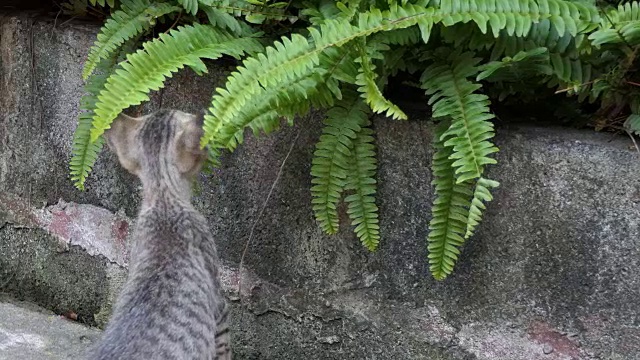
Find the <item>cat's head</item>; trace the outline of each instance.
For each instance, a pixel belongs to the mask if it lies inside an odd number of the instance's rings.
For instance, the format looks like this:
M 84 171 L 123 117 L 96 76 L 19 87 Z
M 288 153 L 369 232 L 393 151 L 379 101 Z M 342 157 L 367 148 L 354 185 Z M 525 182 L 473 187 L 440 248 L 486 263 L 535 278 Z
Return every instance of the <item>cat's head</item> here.
M 185 178 L 191 178 L 199 172 L 206 158 L 206 152 L 199 147 L 200 139 L 203 134 L 202 126 L 203 120 L 203 115 L 194 115 L 175 110 L 160 110 L 154 113 L 137 118 L 132 117 L 122 114 L 111 123 L 111 128 L 106 131 L 104 136 L 110 149 L 117 154 L 119 161 L 124 168 L 141 178 L 144 183 L 145 177 L 151 177 L 171 175 L 173 179 L 177 174 Z

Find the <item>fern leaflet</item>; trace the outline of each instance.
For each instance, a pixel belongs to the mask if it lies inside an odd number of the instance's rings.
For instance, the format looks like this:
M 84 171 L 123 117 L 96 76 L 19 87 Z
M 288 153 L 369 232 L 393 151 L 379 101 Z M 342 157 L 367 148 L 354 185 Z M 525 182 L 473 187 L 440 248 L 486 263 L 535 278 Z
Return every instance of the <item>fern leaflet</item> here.
M 379 113 L 384 114 L 395 119 L 407 119 L 406 114 L 397 106 L 384 97 L 375 80 L 377 76 L 375 72 L 376 68 L 372 61 L 373 52 L 379 52 L 375 48 L 367 52 L 364 39 L 360 38 L 356 43 L 360 57 L 355 60 L 360 64 L 359 72 L 356 78 L 356 83 L 359 87 L 358 90 L 367 103 L 375 113 Z M 375 44 L 379 46 L 382 44 Z
M 351 25 L 346 19 L 335 19 L 327 20 L 317 28 L 309 28 L 311 41 L 300 35 L 294 34 L 289 38 L 283 37 L 281 41 L 274 43 L 272 47 L 267 47 L 265 53 L 246 59 L 238 70 L 231 74 L 224 89 L 219 89 L 213 99 L 209 114 L 205 115 L 205 134 L 201 143 L 202 148 L 211 142 L 225 142 L 218 140 L 222 131 L 234 133 L 246 125 L 236 120 L 236 116 L 251 99 L 258 98 L 267 89 L 297 77 L 302 77 L 317 71 L 320 53 L 329 48 L 341 46 L 353 39 L 379 31 L 406 27 L 416 24 L 420 19 L 433 17 L 435 10 L 431 8 L 425 9 L 417 6 L 407 5 L 408 9 L 381 12 L 375 9 L 359 15 L 358 27 Z
M 432 218 L 428 240 L 429 244 L 431 271 L 435 279 L 443 279 L 452 271 L 465 235 L 471 234 L 481 218 L 482 202 L 490 199 L 488 188 L 498 184 L 490 181 L 480 181 L 485 165 L 497 163 L 489 156 L 499 150 L 488 140 L 494 136 L 493 124 L 487 120 L 494 118 L 489 109 L 489 101 L 487 96 L 475 93 L 481 86 L 466 79 L 478 73 L 477 63 L 479 59 L 473 57 L 472 53 L 461 53 L 453 51 L 445 60 L 436 58 L 436 62 L 425 70 L 421 80 L 432 105 L 434 118 L 443 117 L 448 120 L 437 129 L 435 146 L 437 150 L 433 162 L 434 183 L 436 187 L 436 197 L 432 210 Z M 473 182 L 477 179 L 476 192 L 472 191 Z
M 353 190 L 355 193 L 346 197 L 345 201 L 349 204 L 347 212 L 352 220 L 352 225 L 356 226 L 354 230 L 364 246 L 371 251 L 376 250 L 380 240 L 378 220 L 378 208 L 375 203 L 376 183 L 375 176 L 377 168 L 376 163 L 373 131 L 370 127 L 370 122 L 367 117 L 362 117 L 365 121 L 353 141 L 353 148 L 349 157 L 350 170 L 347 174 L 347 182 L 345 190 Z
M 196 14 L 198 10 L 198 0 L 177 0 L 183 7 L 187 12 L 193 14 L 191 15 L 196 15 Z
M 106 58 L 127 40 L 147 30 L 155 24 L 155 18 L 179 10 L 179 8 L 165 3 L 152 3 L 148 0 L 123 0 L 120 10 L 114 12 L 101 29 L 96 41 L 90 50 L 85 64 L 83 70 L 82 76 L 86 80 L 93 71 L 100 60 Z
M 352 25 L 348 19 L 339 17 L 323 21 L 319 26 L 309 28 L 310 40 L 298 34 L 283 38 L 267 48 L 265 53 L 246 59 L 236 72 L 231 74 L 224 89 L 219 89 L 213 99 L 209 114 L 205 115 L 205 134 L 200 144 L 203 148 L 209 143 L 224 143 L 220 133 L 235 133 L 246 125 L 236 120 L 236 116 L 252 99 L 259 98 L 265 89 L 301 76 L 310 74 L 318 68 L 319 54 L 331 47 L 339 47 L 352 40 L 378 32 L 405 28 L 418 24 L 425 40 L 433 24 L 440 22 L 447 26 L 460 22 L 475 21 L 478 25 L 505 28 L 513 21 L 522 22 L 535 22 L 545 18 L 550 18 L 555 26 L 572 29 L 577 28 L 577 19 L 590 20 L 598 15 L 593 8 L 560 0 L 546 0 L 543 7 L 528 0 L 523 3 L 515 3 L 505 0 L 495 0 L 498 4 L 491 2 L 486 11 L 479 11 L 477 7 L 465 7 L 453 6 L 450 1 L 442 1 L 440 8 L 427 7 L 411 4 L 399 5 L 393 3 L 388 11 L 381 11 L 374 8 L 358 14 L 357 25 Z M 569 10 L 563 13 L 560 8 Z
M 283 6 L 279 6 L 284 3 L 277 3 L 270 5 L 254 4 L 249 1 L 237 0 L 200 0 L 200 3 L 206 7 L 206 8 L 215 9 L 237 17 L 244 16 L 247 22 L 255 24 L 261 24 L 267 19 L 279 21 L 295 17 L 286 15 Z
M 205 7 L 204 11 L 206 14 L 211 25 L 218 27 L 222 29 L 227 29 L 232 32 L 238 35 L 243 36 L 249 35 L 253 32 L 249 26 L 243 22 L 239 20 L 233 16 L 225 12 L 213 7 Z
M 589 38 L 595 46 L 600 46 L 604 44 L 618 44 L 623 43 L 628 46 L 637 45 L 640 41 L 640 3 L 637 1 L 632 1 L 627 3 L 618 5 L 618 8 L 611 11 L 602 19 L 600 28 L 596 31 L 589 35 Z
M 327 111 L 327 116 L 324 122 L 323 132 L 316 146 L 311 171 L 313 185 L 311 189 L 313 209 L 317 220 L 324 231 L 330 234 L 337 233 L 339 224 L 336 208 L 342 192 L 347 184 L 347 174 L 350 170 L 349 160 L 352 156 L 353 141 L 361 130 L 361 126 L 367 122 L 367 108 L 357 94 L 349 93 L 332 108 Z
M 442 134 L 442 138 L 445 142 L 444 146 L 453 146 L 454 153 L 450 156 L 455 160 L 453 164 L 458 184 L 481 177 L 485 164 L 496 164 L 495 160 L 488 157 L 499 150 L 489 140 L 494 136 L 493 124 L 487 120 L 494 118 L 489 109 L 489 100 L 487 96 L 475 93 L 481 86 L 468 81 L 467 78 L 476 74 L 478 70 L 476 66 L 479 59 L 473 57 L 473 53 L 466 53 L 460 54 L 454 51 L 449 58 L 449 63 L 442 65 L 438 62 L 428 67 L 422 75 L 422 86 L 431 97 L 428 102 L 434 107 L 432 117 L 436 118 L 445 116 L 453 118 L 450 128 Z
M 216 59 L 225 54 L 238 57 L 246 51 L 258 51 L 261 47 L 257 40 L 253 38 L 237 38 L 223 31 L 208 25 L 196 25 L 181 27 L 166 34 L 160 34 L 159 38 L 144 44 L 142 49 L 128 56 L 126 61 L 121 64 L 122 69 L 117 70 L 113 75 L 108 78 L 104 89 L 100 92 L 96 106 L 91 133 L 91 140 L 95 142 L 110 125 L 111 121 L 123 110 L 132 105 L 137 105 L 148 100 L 148 91 L 162 88 L 165 78 L 187 65 L 198 73 L 207 72 L 206 65 L 202 62 L 201 58 Z
M 455 178 L 452 155 L 453 147 L 445 145 L 442 139 L 450 124 L 448 121 L 443 121 L 436 129 L 434 139 L 435 152 L 432 162 L 432 171 L 434 178 L 432 182 L 435 187 L 435 199 L 432 206 L 432 219 L 429 226 L 428 244 L 430 271 L 436 280 L 441 280 L 451 273 L 460 252 L 459 248 L 464 242 L 464 235 L 466 231 L 466 224 L 469 213 L 468 208 L 471 202 L 472 195 L 471 184 L 467 182 L 459 183 Z
M 468 215 L 465 236 L 465 240 L 472 236 L 476 226 L 481 222 L 482 213 L 486 208 L 483 202 L 490 202 L 493 198 L 489 189 L 499 187 L 499 182 L 481 177 L 476 183 Z
M 103 87 L 115 64 L 115 57 L 103 59 L 96 68 L 101 72 L 92 75 L 87 82 L 84 88 L 86 94 L 80 99 L 80 106 L 81 112 L 78 119 L 78 124 L 75 131 L 72 143 L 72 151 L 73 155 L 69 164 L 71 179 L 79 190 L 84 190 L 84 184 L 97 159 L 97 157 L 103 146 L 103 140 L 99 139 L 94 142 L 90 142 L 90 134 L 97 95 Z

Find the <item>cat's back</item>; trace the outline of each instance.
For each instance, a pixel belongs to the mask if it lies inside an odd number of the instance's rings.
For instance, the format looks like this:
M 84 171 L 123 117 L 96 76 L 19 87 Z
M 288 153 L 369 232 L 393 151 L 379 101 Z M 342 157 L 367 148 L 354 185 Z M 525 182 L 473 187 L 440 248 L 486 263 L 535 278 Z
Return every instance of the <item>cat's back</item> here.
M 89 359 L 165 359 L 170 360 L 191 359 L 200 360 L 211 359 L 230 360 L 231 355 L 227 318 L 228 310 L 218 278 L 219 259 L 206 220 L 191 205 L 191 179 L 199 170 L 205 155 L 198 146 L 202 132 L 195 116 L 175 111 L 162 111 L 142 118 L 121 117 L 114 122 L 111 129 L 105 134 L 109 147 L 116 152 L 122 166 L 139 177 L 143 185 L 142 206 L 136 222 L 130 256 L 128 278 L 115 305 L 113 314 L 101 341 L 90 355 Z
M 134 235 L 130 274 L 117 305 L 113 320 L 114 326 L 106 331 L 104 344 L 98 353 L 98 359 L 214 359 L 217 325 L 225 309 L 225 304 L 219 293 L 217 274 L 215 247 L 211 246 L 211 237 L 203 217 L 190 207 L 170 206 L 160 206 L 141 213 Z

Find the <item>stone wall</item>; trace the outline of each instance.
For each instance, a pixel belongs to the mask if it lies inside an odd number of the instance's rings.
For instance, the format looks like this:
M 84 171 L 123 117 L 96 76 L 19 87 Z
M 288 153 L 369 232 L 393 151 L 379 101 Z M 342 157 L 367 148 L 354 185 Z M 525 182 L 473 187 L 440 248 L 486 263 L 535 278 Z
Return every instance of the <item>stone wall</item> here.
M 454 274 L 444 282 L 436 282 L 428 275 L 425 240 L 432 194 L 430 165 L 432 128 L 416 113 L 410 122 L 375 119 L 379 165 L 379 195 L 382 241 L 378 252 L 369 254 L 356 240 L 345 218 L 337 236 L 325 236 L 316 225 L 310 206 L 310 162 L 320 131 L 321 114 L 313 114 L 275 134 L 257 139 L 251 136 L 233 155 L 225 155 L 221 168 L 212 176 L 202 176 L 194 202 L 209 220 L 224 262 L 223 279 L 233 306 L 234 350 L 238 359 L 492 359 L 518 360 L 559 359 L 635 359 L 640 352 L 640 219 L 640 159 L 627 138 L 561 128 L 509 127 L 498 128 L 499 165 L 491 167 L 489 176 L 502 182 L 478 232 L 464 249 Z M 81 67 L 97 26 L 71 23 L 55 27 L 53 21 L 18 15 L 1 18 L 0 38 L 0 291 L 22 300 L 30 300 L 58 313 L 73 311 L 87 324 L 102 324 L 108 316 L 111 303 L 126 274 L 128 233 L 139 203 L 139 182 L 120 168 L 112 154 L 103 151 L 84 192 L 75 191 L 68 178 L 68 161 L 81 91 Z M 221 86 L 230 66 L 218 62 L 207 77 L 199 78 L 187 70 L 179 73 L 139 111 L 147 112 L 162 107 L 196 111 L 207 106 L 214 87 Z M 238 265 L 251 228 L 258 221 L 244 263 L 242 294 L 238 294 Z M 290 147 L 299 134 L 262 218 L 256 219 Z

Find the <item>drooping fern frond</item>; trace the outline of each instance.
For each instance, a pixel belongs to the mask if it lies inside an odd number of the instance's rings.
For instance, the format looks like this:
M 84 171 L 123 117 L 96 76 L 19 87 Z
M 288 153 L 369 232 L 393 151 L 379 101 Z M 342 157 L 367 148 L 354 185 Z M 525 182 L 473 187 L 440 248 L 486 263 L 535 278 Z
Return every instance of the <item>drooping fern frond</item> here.
M 155 19 L 160 16 L 180 10 L 179 8 L 166 3 L 152 3 L 148 0 L 123 0 L 120 10 L 115 11 L 105 23 L 98 34 L 96 42 L 91 48 L 84 66 L 82 75 L 85 81 L 95 68 L 99 61 L 107 57 L 116 50 L 127 40 L 136 36 L 150 28 L 155 24 Z
M 339 224 L 337 210 L 337 205 L 347 182 L 347 174 L 351 171 L 349 160 L 352 156 L 354 140 L 367 120 L 367 108 L 357 94 L 349 93 L 332 108 L 328 110 L 322 134 L 316 146 L 311 171 L 313 185 L 311 189 L 313 210 L 320 227 L 329 234 L 336 234 Z
M 421 80 L 427 95 L 431 95 L 429 102 L 433 108 L 433 117 L 452 117 L 451 127 L 443 133 L 442 138 L 445 142 L 444 146 L 453 146 L 454 152 L 451 156 L 456 160 L 453 164 L 458 183 L 478 178 L 482 175 L 485 165 L 497 163 L 489 156 L 499 150 L 489 140 L 494 136 L 493 125 L 489 120 L 494 117 L 489 108 L 490 101 L 486 95 L 474 93 L 482 86 L 466 80 L 477 73 L 478 58 L 474 58 L 472 53 L 463 53 L 453 52 L 449 58 L 450 64 L 444 64 L 436 63 L 425 70 Z
M 466 239 L 473 235 L 476 227 L 480 222 L 482 217 L 482 213 L 486 208 L 483 202 L 490 202 L 493 198 L 490 192 L 490 189 L 498 187 L 499 182 L 482 177 L 476 182 L 471 203 L 468 214 L 465 236 Z
M 417 24 L 421 30 L 423 40 L 427 40 L 433 25 L 440 22 L 447 26 L 460 22 L 473 21 L 486 30 L 487 24 L 493 28 L 504 28 L 513 23 L 533 23 L 545 18 L 550 18 L 553 24 L 564 32 L 565 27 L 570 32 L 577 28 L 579 19 L 587 20 L 597 16 L 594 9 L 575 3 L 559 0 L 545 0 L 540 7 L 532 0 L 517 2 L 498 0 L 488 2 L 487 8 L 482 11 L 473 6 L 453 6 L 450 0 L 442 0 L 440 8 L 408 4 L 402 5 L 392 4 L 387 12 L 372 8 L 365 12 L 358 12 L 356 25 L 352 25 L 349 19 L 339 17 L 322 21 L 319 26 L 309 28 L 310 39 L 294 33 L 290 38 L 285 37 L 268 47 L 266 52 L 255 57 L 246 59 L 236 72 L 232 73 L 224 89 L 219 89 L 213 99 L 209 114 L 205 115 L 205 133 L 201 143 L 202 148 L 211 143 L 228 143 L 229 134 L 235 134 L 247 124 L 238 120 L 237 116 L 251 99 L 259 98 L 269 87 L 288 82 L 297 77 L 305 76 L 317 70 L 319 54 L 329 48 L 341 46 L 354 39 L 367 36 L 377 32 L 406 28 Z M 517 33 L 524 32 L 524 28 L 514 28 Z
M 357 71 L 353 61 L 354 57 L 348 50 L 340 48 L 334 48 L 320 54 L 320 66 L 315 72 L 294 77 L 288 81 L 280 83 L 275 87 L 270 87 L 252 101 L 246 104 L 236 115 L 235 121 L 244 124 L 252 130 L 255 135 L 261 132 L 267 134 L 279 127 L 281 117 L 288 118 L 290 125 L 296 115 L 304 115 L 311 107 L 322 108 L 333 106 L 334 98 L 343 99 L 339 85 L 340 81 L 351 83 L 355 82 Z M 234 150 L 238 144 L 242 143 L 244 135 L 244 127 L 222 127 L 215 141 L 208 146 L 210 158 L 209 163 L 214 167 L 218 165 L 217 157 L 222 149 Z
M 196 24 L 192 26 L 185 26 L 171 31 L 167 34 L 161 34 L 158 38 L 143 44 L 143 49 L 127 56 L 127 60 L 121 64 L 122 68 L 108 78 L 104 89 L 100 92 L 96 106 L 91 133 L 92 142 L 97 140 L 121 111 L 132 105 L 137 105 L 149 99 L 148 94 L 150 90 L 157 90 L 161 88 L 166 78 L 186 65 L 198 73 L 203 73 L 207 71 L 206 66 L 201 59 L 215 59 L 225 55 L 237 57 L 246 52 L 260 51 L 261 46 L 257 40 L 251 37 L 237 38 L 213 26 Z
M 137 36 L 125 42 L 117 54 L 113 53 L 108 57 L 100 61 L 96 67 L 97 73 L 94 72 L 89 78 L 84 87 L 85 94 L 80 101 L 80 108 L 81 112 L 78 119 L 78 125 L 75 130 L 72 145 L 72 157 L 70 161 L 70 171 L 71 179 L 79 190 L 84 190 L 84 184 L 97 159 L 99 153 L 103 146 L 103 139 L 99 138 L 94 142 L 91 141 L 91 134 L 92 124 L 99 92 L 104 89 L 108 77 L 118 68 L 118 63 L 124 59 L 125 55 L 135 50 L 138 40 Z
M 435 199 L 432 206 L 432 218 L 429 225 L 428 246 L 428 257 L 432 276 L 437 280 L 442 280 L 451 273 L 460 253 L 459 247 L 463 244 L 466 231 L 472 194 L 471 184 L 468 182 L 458 183 L 454 174 L 455 170 L 451 156 L 453 152 L 453 147 L 444 145 L 445 141 L 441 139 L 451 123 L 446 120 L 440 123 L 434 134 L 434 153 L 432 163 L 432 170 L 433 178 L 432 183 L 435 187 Z
M 446 129 L 442 125 L 436 132 L 435 153 L 433 163 L 434 183 L 436 187 L 436 197 L 432 210 L 432 218 L 428 240 L 429 244 L 431 271 L 435 279 L 442 279 L 451 272 L 459 253 L 458 247 L 463 243 L 465 235 L 473 230 L 480 219 L 480 207 L 477 202 L 472 203 L 474 182 L 478 182 L 478 199 L 487 201 L 488 186 L 496 183 L 479 182 L 486 165 L 497 163 L 490 156 L 499 150 L 489 141 L 494 135 L 493 124 L 488 121 L 494 117 L 489 110 L 489 101 L 487 96 L 475 92 L 482 87 L 467 80 L 478 73 L 477 64 L 479 60 L 470 53 L 451 52 L 447 58 L 438 60 L 426 69 L 421 79 L 423 88 L 430 97 L 428 104 L 432 104 L 434 118 L 446 118 Z
M 375 113 L 384 114 L 389 117 L 406 120 L 407 116 L 399 107 L 384 97 L 376 82 L 377 75 L 375 71 L 376 68 L 371 59 L 385 59 L 380 53 L 380 47 L 389 49 L 385 44 L 374 44 L 367 49 L 365 41 L 361 37 L 355 44 L 358 50 L 359 56 L 356 60 L 360 65 L 359 72 L 356 78 L 356 84 L 359 86 L 358 90 L 367 103 Z
M 79 190 L 84 190 L 84 184 L 97 159 L 99 153 L 103 146 L 103 141 L 101 138 L 94 142 L 90 142 L 90 134 L 92 127 L 92 121 L 98 93 L 103 87 L 115 64 L 114 59 L 104 59 L 98 64 L 97 68 L 100 73 L 91 75 L 84 88 L 85 94 L 80 101 L 80 108 L 81 112 L 78 119 L 78 124 L 74 133 L 72 144 L 72 151 L 73 155 L 69 164 L 71 179 Z
M 249 119 L 237 117 L 252 99 L 259 98 L 272 87 L 277 87 L 294 79 L 307 76 L 317 71 L 321 53 L 332 47 L 338 47 L 356 38 L 365 36 L 378 31 L 411 26 L 424 19 L 434 17 L 435 10 L 431 8 L 426 9 L 408 4 L 406 9 L 382 12 L 375 9 L 359 14 L 358 27 L 351 25 L 347 20 L 338 18 L 326 21 L 317 28 L 309 28 L 311 41 L 296 33 L 289 38 L 285 37 L 278 41 L 271 47 L 267 47 L 266 52 L 245 60 L 238 70 L 230 75 L 224 89 L 218 89 L 213 99 L 209 114 L 205 115 L 205 134 L 201 143 L 202 148 L 210 143 L 223 144 L 228 142 L 229 134 L 234 134 L 246 126 Z
M 347 173 L 347 183 L 344 190 L 353 190 L 354 193 L 346 197 L 344 201 L 348 203 L 348 208 L 347 212 L 352 220 L 351 224 L 355 227 L 354 231 L 362 243 L 368 250 L 373 251 L 377 249 L 380 239 L 379 231 L 378 208 L 375 203 L 376 183 L 375 177 L 377 168 L 373 134 L 368 117 L 364 117 L 365 121 L 353 141 L 353 148 L 349 157 L 349 170 Z

